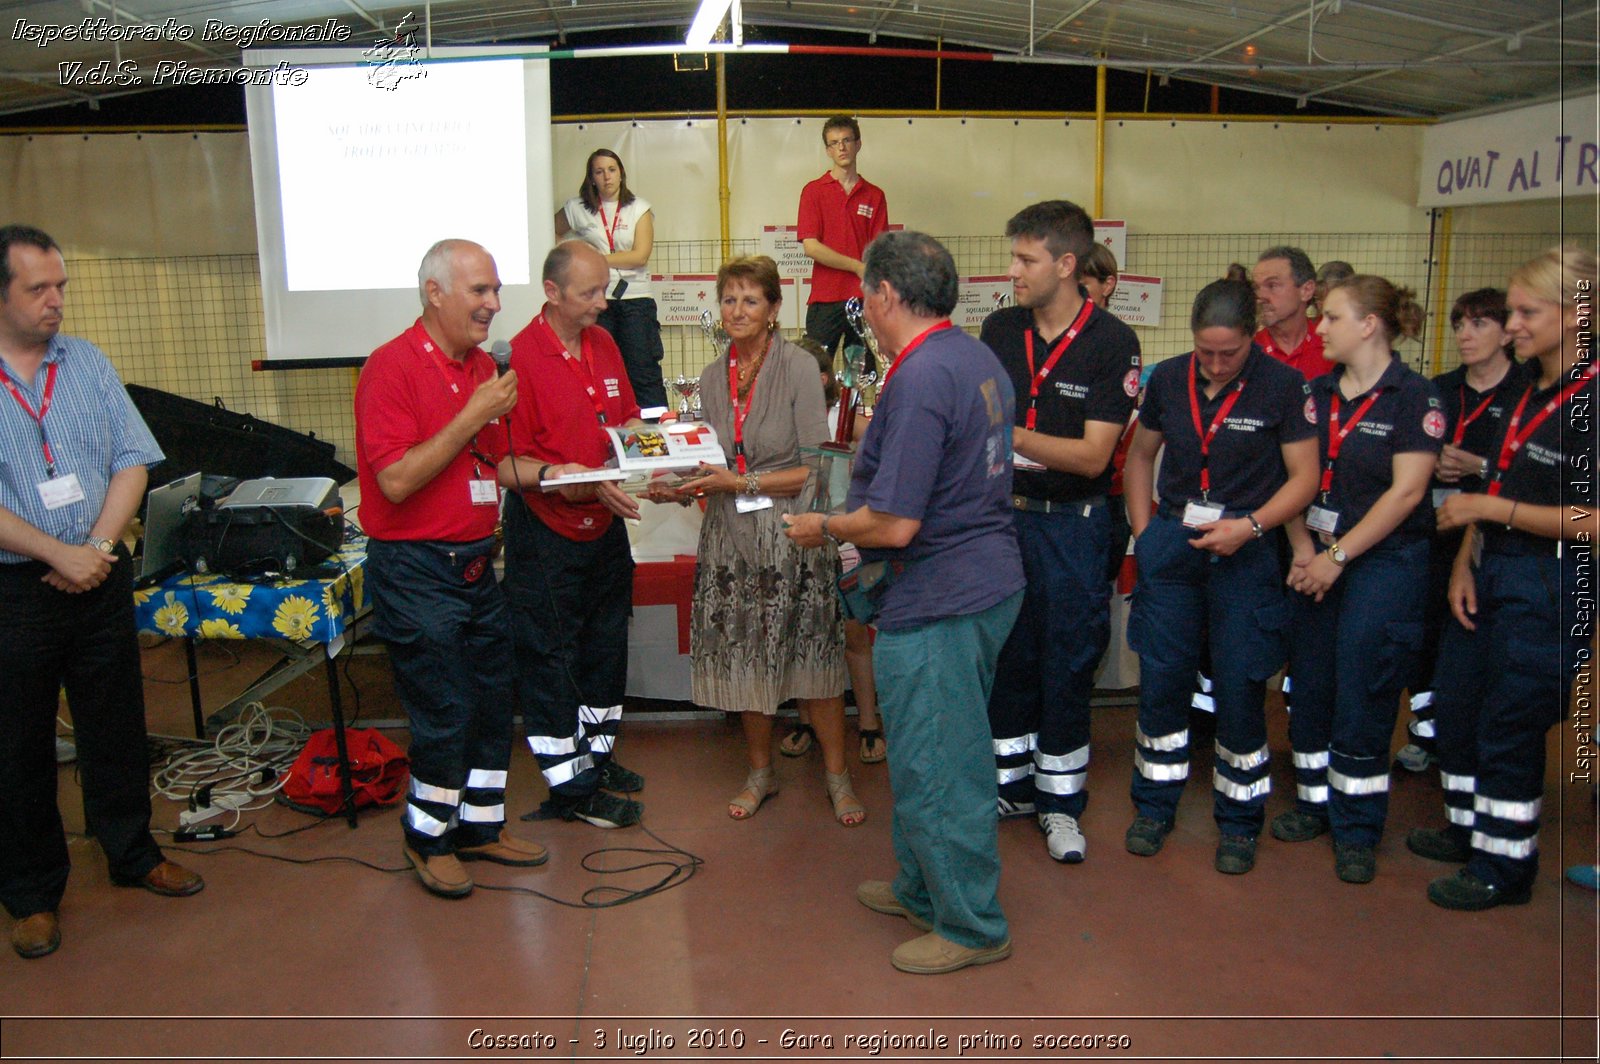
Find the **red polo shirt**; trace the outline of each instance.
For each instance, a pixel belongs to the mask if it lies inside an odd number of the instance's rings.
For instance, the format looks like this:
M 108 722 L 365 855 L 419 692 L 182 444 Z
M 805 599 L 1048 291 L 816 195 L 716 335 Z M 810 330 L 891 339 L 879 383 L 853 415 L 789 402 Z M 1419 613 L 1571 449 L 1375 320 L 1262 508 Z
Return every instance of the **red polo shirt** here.
M 463 409 L 476 387 L 496 373 L 492 359 L 479 348 L 470 349 L 460 361 L 452 360 L 437 348 L 419 318 L 410 329 L 372 352 L 361 372 L 354 396 L 357 467 L 361 493 L 360 522 L 367 535 L 386 540 L 468 542 L 492 537 L 498 518 L 497 505 L 472 503 L 470 482 L 474 479 L 496 480 L 495 465 L 505 453 L 504 427 L 491 423 L 431 481 L 399 504 L 388 501 L 377 484 L 377 473 L 402 458 L 411 449 L 438 434 Z M 475 448 L 488 462 L 472 456 Z
M 614 455 L 608 437 L 600 423 L 596 403 L 604 410 L 606 426 L 617 427 L 639 416 L 640 411 L 616 343 L 606 331 L 592 325 L 581 334 L 582 362 L 572 362 L 542 313 L 512 339 L 512 367 L 519 377 L 519 401 L 510 415 L 514 453 L 546 463 L 578 463 L 590 467 L 601 467 Z M 615 516 L 598 502 L 571 503 L 557 492 L 542 493 L 535 485 L 525 485 L 524 498 L 531 511 L 551 529 L 575 541 L 595 540 L 606 531 Z M 596 393 L 592 400 L 587 390 L 591 385 Z
M 1323 340 L 1316 330 L 1320 318 L 1310 318 L 1307 323 L 1308 327 L 1307 335 L 1293 351 L 1286 353 L 1276 346 L 1267 329 L 1259 330 L 1254 342 L 1272 357 L 1296 369 L 1308 381 L 1332 371 L 1336 364 L 1324 356 Z
M 838 253 L 860 260 L 868 243 L 888 226 L 886 199 L 881 189 L 859 176 L 848 195 L 830 171 L 805 185 L 800 198 L 796 240 L 816 239 Z M 852 272 L 814 262 L 809 303 L 840 302 L 861 294 L 859 278 Z

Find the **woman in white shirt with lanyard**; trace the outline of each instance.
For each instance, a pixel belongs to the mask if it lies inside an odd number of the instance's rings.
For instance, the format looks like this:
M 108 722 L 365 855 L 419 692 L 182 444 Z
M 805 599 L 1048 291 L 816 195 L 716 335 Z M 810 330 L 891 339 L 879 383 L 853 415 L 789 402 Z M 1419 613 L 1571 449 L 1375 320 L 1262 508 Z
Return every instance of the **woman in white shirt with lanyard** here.
M 653 213 L 651 204 L 628 189 L 625 167 L 616 152 L 598 148 L 588 157 L 579 195 L 570 199 L 555 216 L 555 234 L 558 241 L 574 236 L 596 248 L 605 258 L 610 269 L 607 307 L 596 323 L 610 333 L 620 349 L 636 399 L 642 409 L 667 405 L 661 364 L 664 353 L 648 264 L 653 247 Z

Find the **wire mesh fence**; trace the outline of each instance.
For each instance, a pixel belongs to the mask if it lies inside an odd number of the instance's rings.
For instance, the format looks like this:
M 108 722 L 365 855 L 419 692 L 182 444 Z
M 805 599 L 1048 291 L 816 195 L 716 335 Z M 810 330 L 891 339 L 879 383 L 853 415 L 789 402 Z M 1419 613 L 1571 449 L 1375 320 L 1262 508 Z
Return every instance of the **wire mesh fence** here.
M 159 258 L 73 259 L 68 330 L 104 347 L 125 380 L 204 401 L 219 400 L 229 407 L 334 442 L 342 460 L 354 464 L 352 402 L 357 370 L 340 368 L 255 372 L 251 363 L 266 358 L 259 267 L 254 255 Z M 1560 240 L 1554 232 L 1456 235 L 1441 254 L 1442 242 L 1427 233 L 1134 234 L 1129 235 L 1123 272 L 1163 279 L 1161 325 L 1137 329 L 1148 362 L 1189 351 L 1188 310 L 1195 294 L 1234 262 L 1250 265 L 1264 248 L 1284 243 L 1303 247 L 1315 263 L 1337 258 L 1415 290 L 1427 313 L 1423 342 L 1404 344 L 1399 352 L 1411 366 L 1431 375 L 1458 364 L 1446 315 L 1457 294 L 1486 285 L 1503 286 L 1512 268 Z M 660 274 L 713 274 L 723 257 L 720 240 L 657 242 L 650 266 Z M 993 276 L 1007 271 L 1010 247 L 1004 237 L 942 237 L 963 276 Z M 664 376 L 697 375 L 713 355 L 698 327 L 664 327 Z M 757 253 L 759 240 L 733 240 L 733 255 Z M 508 321 L 498 333 L 509 335 L 524 323 Z

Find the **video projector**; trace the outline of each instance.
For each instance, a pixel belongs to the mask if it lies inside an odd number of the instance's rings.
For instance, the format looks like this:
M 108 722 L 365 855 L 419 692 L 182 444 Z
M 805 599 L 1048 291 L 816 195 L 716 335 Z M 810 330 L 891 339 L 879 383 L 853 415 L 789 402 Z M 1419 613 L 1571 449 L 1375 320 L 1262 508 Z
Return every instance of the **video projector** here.
M 190 514 L 181 532 L 180 551 L 185 565 L 194 573 L 220 572 L 241 575 L 291 571 L 320 564 L 339 549 L 343 539 L 343 507 L 336 483 L 328 477 L 309 478 L 261 478 L 242 482 L 225 498 Z

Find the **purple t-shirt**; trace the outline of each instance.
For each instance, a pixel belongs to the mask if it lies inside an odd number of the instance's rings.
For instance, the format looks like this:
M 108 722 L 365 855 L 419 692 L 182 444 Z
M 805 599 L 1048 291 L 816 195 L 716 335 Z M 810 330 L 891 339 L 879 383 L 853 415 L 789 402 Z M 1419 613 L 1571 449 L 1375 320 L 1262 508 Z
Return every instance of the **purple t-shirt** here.
M 1023 588 L 1025 580 L 1015 536 L 1010 495 L 1014 390 L 1002 367 L 988 347 L 957 328 L 932 332 L 896 369 L 891 383 L 882 394 L 854 465 L 846 509 L 862 507 L 922 522 L 917 534 L 903 550 L 862 548 L 863 563 L 896 559 L 907 566 L 882 595 L 876 624 L 884 631 L 897 631 L 986 610 Z

